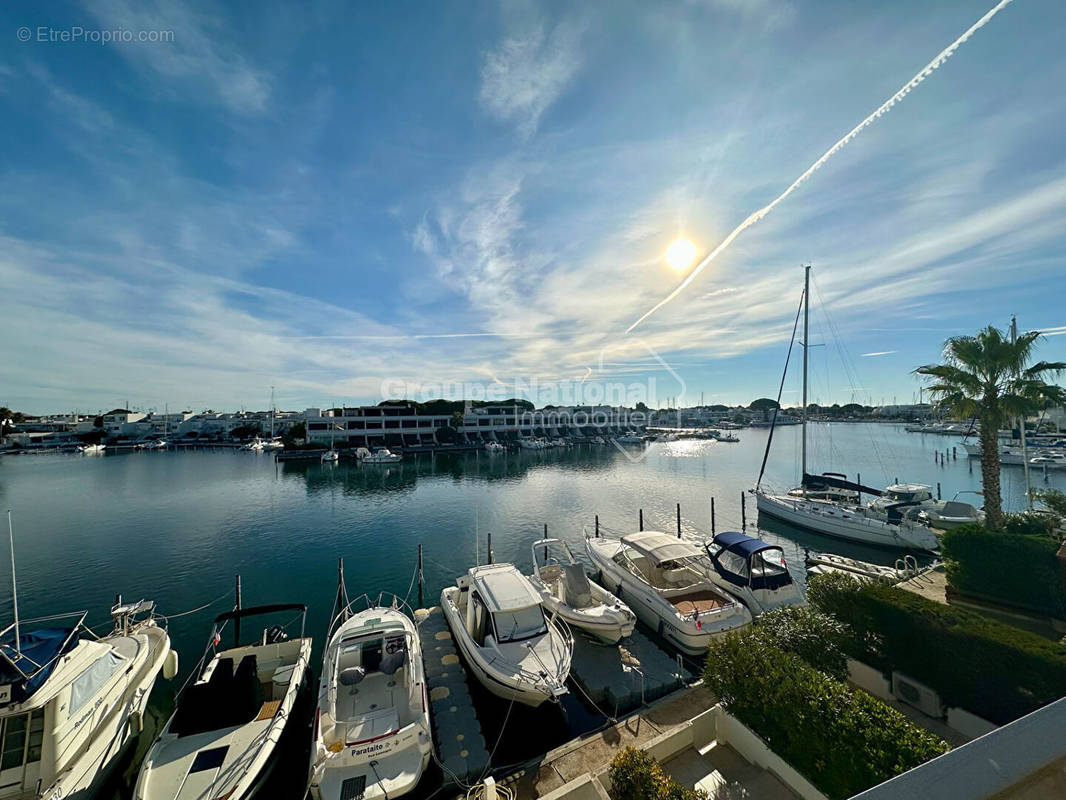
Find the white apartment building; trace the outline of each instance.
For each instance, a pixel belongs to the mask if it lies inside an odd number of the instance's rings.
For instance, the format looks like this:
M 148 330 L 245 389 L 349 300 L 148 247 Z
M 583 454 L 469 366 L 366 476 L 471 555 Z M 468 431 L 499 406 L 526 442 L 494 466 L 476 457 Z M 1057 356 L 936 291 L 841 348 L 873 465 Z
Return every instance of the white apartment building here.
M 364 406 L 324 410 L 315 408 L 307 409 L 304 413 L 307 440 L 328 444 L 331 440 L 339 447 L 398 447 L 437 444 L 435 432 L 451 423 L 452 414 L 420 414 L 413 406 Z

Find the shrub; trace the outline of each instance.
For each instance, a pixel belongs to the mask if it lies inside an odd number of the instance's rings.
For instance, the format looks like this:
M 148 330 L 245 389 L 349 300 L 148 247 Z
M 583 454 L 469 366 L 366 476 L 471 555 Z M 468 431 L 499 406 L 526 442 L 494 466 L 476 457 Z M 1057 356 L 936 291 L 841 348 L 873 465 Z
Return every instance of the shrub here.
M 1066 694 L 1066 645 L 1002 624 L 974 612 L 933 602 L 913 593 L 877 583 L 860 584 L 846 575 L 830 575 L 814 579 L 809 586 L 808 601 L 820 610 L 837 618 L 851 629 L 853 636 L 844 644 L 849 655 L 887 673 L 896 670 L 933 687 L 947 705 L 960 707 L 1003 725 Z
M 611 795 L 614 800 L 704 800 L 708 797 L 704 791 L 686 788 L 667 775 L 657 761 L 646 752 L 629 746 L 612 758 L 608 773 L 612 788 Z
M 1066 619 L 1066 586 L 1063 579 L 1062 565 L 1056 555 L 1060 543 L 1049 535 L 1053 521 L 1046 515 L 1013 515 L 1007 520 L 1007 533 L 994 532 L 977 525 L 961 527 L 947 532 L 941 540 L 949 585 L 960 592 L 1061 619 Z M 1039 535 L 1022 535 L 1029 530 L 1037 530 Z
M 851 634 L 846 625 L 833 617 L 808 605 L 800 606 L 786 606 L 764 613 L 759 619 L 753 632 L 768 643 L 799 656 L 815 668 L 838 680 L 845 680 L 848 674 L 845 648 Z
M 754 630 L 729 634 L 711 643 L 703 680 L 734 716 L 765 739 L 773 750 L 804 775 L 830 798 L 847 798 L 947 751 L 946 744 L 879 700 L 818 671 L 799 656 L 770 644 Z

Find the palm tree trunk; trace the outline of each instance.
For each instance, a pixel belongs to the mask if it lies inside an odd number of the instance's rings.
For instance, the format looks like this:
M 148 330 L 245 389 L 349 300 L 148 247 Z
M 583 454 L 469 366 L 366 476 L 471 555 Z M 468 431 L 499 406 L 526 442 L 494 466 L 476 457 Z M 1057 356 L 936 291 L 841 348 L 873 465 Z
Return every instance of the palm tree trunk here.
M 982 420 L 980 429 L 982 478 L 984 505 L 987 526 L 997 530 L 1002 528 L 1002 508 L 1000 488 L 1001 469 L 998 440 L 998 425 L 993 421 L 986 422 Z

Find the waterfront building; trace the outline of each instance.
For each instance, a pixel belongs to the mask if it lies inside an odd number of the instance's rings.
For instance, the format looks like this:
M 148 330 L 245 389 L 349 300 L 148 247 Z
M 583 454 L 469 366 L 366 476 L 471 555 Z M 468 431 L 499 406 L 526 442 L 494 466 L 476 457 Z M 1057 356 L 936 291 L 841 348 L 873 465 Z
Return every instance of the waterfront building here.
M 310 408 L 303 412 L 307 441 L 328 444 L 332 441 L 338 447 L 395 447 L 430 446 L 441 443 L 436 434 L 440 429 L 450 426 L 452 414 L 426 414 L 409 405 L 389 405 L 385 406 L 368 406 L 327 409 Z

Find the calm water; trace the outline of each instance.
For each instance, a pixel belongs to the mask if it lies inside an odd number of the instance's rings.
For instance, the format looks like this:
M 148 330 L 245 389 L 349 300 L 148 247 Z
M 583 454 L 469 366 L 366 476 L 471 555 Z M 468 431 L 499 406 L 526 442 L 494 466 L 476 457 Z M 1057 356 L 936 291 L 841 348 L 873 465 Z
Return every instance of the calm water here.
M 527 451 L 489 456 L 479 453 L 411 457 L 393 466 L 275 462 L 270 456 L 230 451 L 138 452 L 97 456 L 47 455 L 0 458 L 0 507 L 14 512 L 21 615 L 27 617 L 87 608 L 89 625 L 105 622 L 116 592 L 128 599 L 153 598 L 161 613 L 181 613 L 228 594 L 239 571 L 246 605 L 275 602 L 307 602 L 309 633 L 316 637 L 316 661 L 336 589 L 336 559 L 344 556 L 349 594 L 409 591 L 419 542 L 424 545 L 425 605 L 436 604 L 441 589 L 475 562 L 476 545 L 484 561 L 486 536 L 490 531 L 496 559 L 530 567 L 530 544 L 544 533 L 565 538 L 582 558 L 582 525 L 591 528 L 597 513 L 603 526 L 626 532 L 637 530 L 639 509 L 643 509 L 646 529 L 676 530 L 675 503 L 680 503 L 685 534 L 702 536 L 710 531 L 710 498 L 715 497 L 717 531 L 740 527 L 740 494 L 756 480 L 766 441 L 766 430 L 742 430 L 739 444 L 693 441 L 655 445 L 638 461 L 610 446 L 581 446 L 565 450 Z M 809 459 L 811 472 L 838 471 L 876 487 L 899 480 L 942 485 L 943 497 L 979 488 L 979 468 L 959 449 L 959 459 L 934 464 L 934 449 L 949 450 L 959 439 L 906 433 L 898 426 L 864 424 L 812 425 Z M 233 604 L 230 594 L 205 611 L 171 620 L 170 631 L 185 671 L 200 657 L 213 617 Z M 784 545 L 794 571 L 801 578 L 804 546 L 892 564 L 896 555 L 797 533 L 786 536 L 779 529 L 762 535 Z M 777 429 L 765 481 L 781 489 L 794 485 L 799 473 L 799 426 Z M 542 750 L 600 721 L 597 713 L 572 701 L 564 718 L 545 726 Z M 1020 508 L 1025 498 L 1021 467 L 1006 467 L 1002 478 L 1007 507 Z M 10 618 L 10 588 L 3 578 L 3 615 Z M 1066 489 L 1066 472 L 1051 475 L 1049 486 Z M 527 754 L 505 743 L 500 752 L 517 758 Z M 757 514 L 749 497 L 749 532 Z M 1033 485 L 1044 485 L 1043 475 L 1034 473 Z

